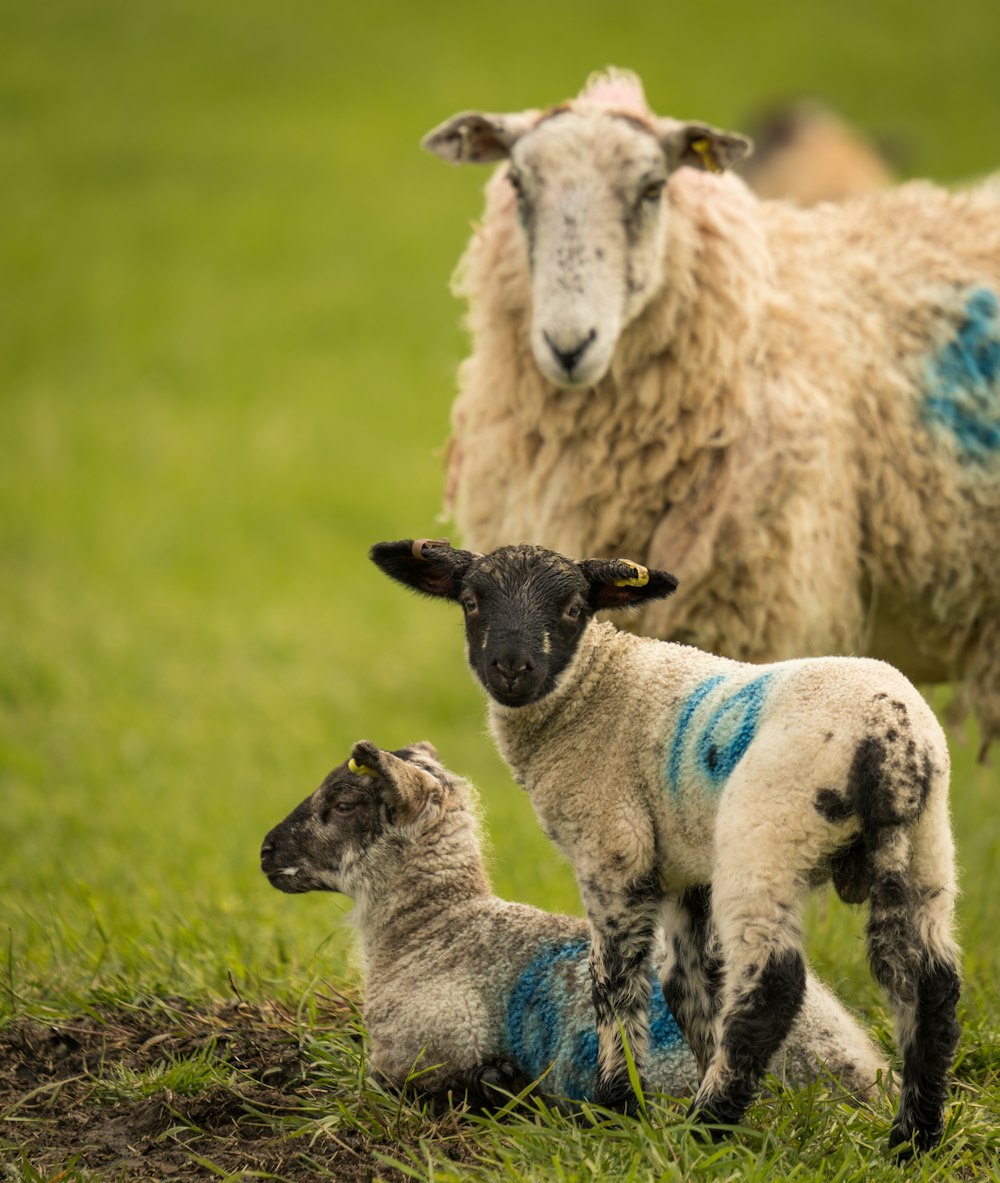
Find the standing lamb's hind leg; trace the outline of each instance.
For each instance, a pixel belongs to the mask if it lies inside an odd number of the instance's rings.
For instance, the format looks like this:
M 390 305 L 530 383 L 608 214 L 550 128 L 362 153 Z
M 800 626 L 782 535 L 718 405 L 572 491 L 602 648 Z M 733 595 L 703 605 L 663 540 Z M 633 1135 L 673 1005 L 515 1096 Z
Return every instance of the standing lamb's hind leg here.
M 806 967 L 802 947 L 800 913 L 806 890 L 798 836 L 791 828 L 752 823 L 747 811 L 733 808 L 719 812 L 716 834 L 716 868 L 712 891 L 712 919 L 721 947 L 723 970 L 722 1006 L 717 1026 L 717 1045 L 691 1107 L 692 1118 L 704 1124 L 737 1125 L 756 1094 L 772 1058 L 788 1034 L 802 1004 L 806 987 Z M 749 864 L 747 852 L 755 852 Z
M 930 1150 L 941 1140 L 950 1069 L 959 1034 L 956 1013 L 959 991 L 958 956 L 951 932 L 956 889 L 953 872 L 951 838 L 945 808 L 936 819 L 929 808 L 916 826 L 911 847 L 910 834 L 884 829 L 872 857 L 872 884 L 867 939 L 872 972 L 887 993 L 894 1018 L 896 1037 L 902 1059 L 902 1084 L 899 1111 L 888 1140 L 891 1148 L 914 1142 L 918 1151 Z M 900 874 L 900 864 L 909 861 L 910 876 Z

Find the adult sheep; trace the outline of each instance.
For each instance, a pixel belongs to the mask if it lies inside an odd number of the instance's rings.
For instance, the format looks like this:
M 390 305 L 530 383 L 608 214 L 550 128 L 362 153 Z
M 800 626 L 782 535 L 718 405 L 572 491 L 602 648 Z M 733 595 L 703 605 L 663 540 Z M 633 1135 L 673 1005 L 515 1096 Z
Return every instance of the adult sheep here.
M 447 500 L 466 545 L 485 551 L 512 540 L 529 540 L 568 554 L 628 555 L 678 573 L 676 600 L 648 607 L 640 628 L 750 662 L 827 653 L 865 653 L 891 661 L 915 681 L 961 681 L 982 725 L 983 751 L 1000 733 L 1000 306 L 1000 190 L 994 185 L 953 194 L 924 182 L 808 210 L 756 199 L 741 180 L 725 171 L 749 150 L 749 140 L 708 126 L 653 116 L 635 76 L 613 72 L 593 79 L 578 98 L 543 112 L 457 115 L 426 136 L 427 149 L 454 162 L 504 162 L 487 186 L 486 213 L 457 272 L 456 291 L 468 299 L 473 352 L 462 366 L 449 455 Z

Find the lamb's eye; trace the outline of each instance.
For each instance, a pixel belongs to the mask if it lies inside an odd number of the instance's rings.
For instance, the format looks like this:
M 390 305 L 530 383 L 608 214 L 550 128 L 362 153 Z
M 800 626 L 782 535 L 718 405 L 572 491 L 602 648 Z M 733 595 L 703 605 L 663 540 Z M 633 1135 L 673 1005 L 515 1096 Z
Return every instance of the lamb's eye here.
M 473 618 L 478 612 L 478 600 L 474 593 L 470 592 L 466 592 L 462 596 L 460 601 L 467 618 Z
M 660 200 L 665 184 L 662 178 L 646 183 L 641 191 L 640 196 L 641 202 L 645 202 L 654 203 Z
M 570 623 L 576 623 L 580 618 L 582 611 L 582 605 L 579 601 L 573 600 L 564 610 L 563 615 L 563 619 Z
M 361 802 L 344 799 L 339 799 L 328 804 L 321 815 L 321 823 L 325 825 L 330 823 L 332 817 L 345 818 L 358 813 L 362 807 Z

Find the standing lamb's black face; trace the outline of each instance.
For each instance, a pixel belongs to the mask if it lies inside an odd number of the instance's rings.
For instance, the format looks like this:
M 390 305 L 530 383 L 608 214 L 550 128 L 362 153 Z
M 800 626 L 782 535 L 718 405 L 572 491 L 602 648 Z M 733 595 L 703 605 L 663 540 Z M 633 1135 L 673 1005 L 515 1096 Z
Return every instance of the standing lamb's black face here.
M 315 890 L 340 892 L 354 896 L 363 874 L 365 852 L 385 833 L 442 787 L 434 772 L 441 768 L 432 745 L 423 743 L 391 753 L 381 751 L 373 744 L 362 742 L 355 745 L 351 759 L 335 768 L 315 791 L 265 837 L 260 853 L 261 869 L 275 888 L 287 893 L 302 893 Z
M 510 547 L 475 561 L 466 573 L 458 599 L 464 611 L 468 662 L 490 695 L 506 706 L 522 706 L 547 696 L 575 652 L 583 629 L 592 614 L 587 599 L 588 583 L 577 566 L 561 556 L 534 548 Z
M 373 546 L 370 557 L 386 574 L 425 594 L 455 600 L 462 606 L 465 616 L 468 663 L 493 699 L 506 706 L 521 707 L 537 701 L 551 692 L 574 655 L 586 626 L 598 610 L 627 607 L 671 594 L 677 584 L 673 576 L 618 559 L 574 561 L 545 548 L 528 545 L 502 547 L 485 556 L 454 549 L 442 542 L 405 540 Z

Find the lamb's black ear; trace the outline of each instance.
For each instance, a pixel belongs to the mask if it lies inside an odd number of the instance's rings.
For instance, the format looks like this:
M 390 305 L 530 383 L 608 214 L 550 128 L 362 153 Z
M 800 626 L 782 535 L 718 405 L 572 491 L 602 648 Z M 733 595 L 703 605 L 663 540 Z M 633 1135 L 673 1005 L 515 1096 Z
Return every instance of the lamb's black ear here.
M 664 598 L 672 594 L 678 585 L 677 579 L 667 572 L 649 569 L 632 561 L 620 559 L 590 559 L 581 561 L 578 565 L 588 582 L 588 602 L 593 611 L 635 607 L 649 601 Z
M 394 809 L 399 820 L 408 820 L 417 816 L 429 802 L 441 803 L 445 791 L 436 779 L 417 765 L 391 752 L 382 750 L 369 741 L 360 741 L 354 744 L 348 766 L 350 771 L 377 779 L 386 802 Z
M 426 595 L 455 600 L 459 594 L 464 576 L 471 561 L 478 556 L 469 551 L 454 549 L 445 540 L 405 539 L 400 541 L 379 543 L 370 548 L 369 557 L 388 576 Z

